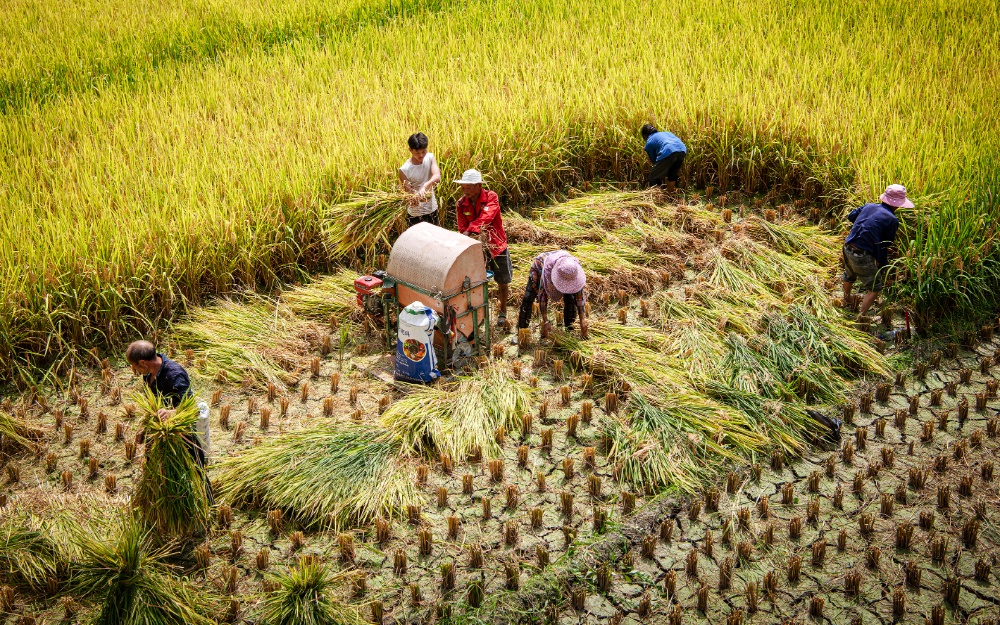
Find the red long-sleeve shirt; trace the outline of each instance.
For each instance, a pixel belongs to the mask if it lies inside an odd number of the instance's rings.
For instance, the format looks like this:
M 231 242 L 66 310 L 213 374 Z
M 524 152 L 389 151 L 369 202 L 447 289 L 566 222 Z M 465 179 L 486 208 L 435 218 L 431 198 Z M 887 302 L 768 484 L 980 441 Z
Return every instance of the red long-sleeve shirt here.
M 456 204 L 458 231 L 478 234 L 484 230 L 488 233 L 488 246 L 491 257 L 495 257 L 507 250 L 507 240 L 501 217 L 498 196 L 494 191 L 483 189 L 478 198 L 474 203 L 464 196 Z

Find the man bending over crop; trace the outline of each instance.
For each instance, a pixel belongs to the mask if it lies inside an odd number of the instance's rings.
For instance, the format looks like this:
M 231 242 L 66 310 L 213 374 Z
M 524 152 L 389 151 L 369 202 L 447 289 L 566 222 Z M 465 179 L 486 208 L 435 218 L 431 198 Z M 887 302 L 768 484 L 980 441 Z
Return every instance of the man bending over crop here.
M 153 344 L 143 339 L 130 344 L 126 351 L 126 358 L 134 373 L 141 376 L 153 393 L 162 398 L 164 404 L 170 407 L 161 409 L 158 415 L 161 419 L 168 418 L 173 412 L 172 408 L 176 408 L 184 399 L 193 396 L 190 387 L 190 379 L 185 369 L 178 363 L 168 358 L 165 354 L 157 353 Z M 197 432 L 192 432 L 189 441 L 191 453 L 204 474 L 204 469 L 207 462 L 206 450 L 203 448 Z M 206 490 L 210 505 L 215 505 L 210 484 L 205 473 Z M 207 413 L 207 407 L 202 412 Z M 206 419 L 208 414 L 202 414 Z
M 645 142 L 645 150 L 653 166 L 650 172 L 648 182 L 648 187 L 664 186 L 668 192 L 672 192 L 679 177 L 680 170 L 687 153 L 685 144 L 674 134 L 664 131 L 658 131 L 654 124 L 645 124 L 641 129 L 642 137 Z
M 586 301 L 584 290 L 586 279 L 580 262 L 563 249 L 542 253 L 536 256 L 530 268 L 528 281 L 519 311 L 518 329 L 528 328 L 536 297 L 539 304 L 544 332 L 546 335 L 552 327 L 548 324 L 547 305 L 550 299 L 562 299 L 564 306 L 564 324 L 566 328 L 571 328 L 578 313 L 580 318 L 581 337 L 587 338 Z
M 497 325 L 503 326 L 506 322 L 507 302 L 509 295 L 509 285 L 512 280 L 513 269 L 501 216 L 497 193 L 483 188 L 483 181 L 481 173 L 473 168 L 464 172 L 462 178 L 453 182 L 461 186 L 463 196 L 456 204 L 458 229 L 463 235 L 479 237 L 489 258 L 488 269 L 493 272 L 493 277 L 498 286 L 499 310 Z
M 896 238 L 899 222 L 895 214 L 896 208 L 911 208 L 915 205 L 907 198 L 905 186 L 894 184 L 888 186 L 880 198 L 880 203 L 869 203 L 852 211 L 848 216 L 853 225 L 843 248 L 843 292 L 845 304 L 849 299 L 853 285 L 859 278 L 866 291 L 858 314 L 865 315 L 883 286 L 884 270 L 887 265 L 888 248 Z

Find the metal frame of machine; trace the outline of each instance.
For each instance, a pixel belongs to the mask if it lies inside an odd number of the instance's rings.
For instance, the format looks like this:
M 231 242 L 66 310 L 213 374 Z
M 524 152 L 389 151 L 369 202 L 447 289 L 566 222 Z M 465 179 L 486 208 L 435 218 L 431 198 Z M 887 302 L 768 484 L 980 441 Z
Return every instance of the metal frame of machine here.
M 441 303 L 444 311 L 452 310 L 452 314 L 441 314 L 436 328 L 443 338 L 443 349 L 439 361 L 451 366 L 454 355 L 455 327 L 458 318 L 448 303 L 458 297 L 465 295 L 468 308 L 460 317 L 471 316 L 473 329 L 471 337 L 472 355 L 488 355 L 492 342 L 492 330 L 490 322 L 489 301 L 489 286 L 490 278 L 474 283 L 466 275 L 461 288 L 450 293 L 432 292 L 405 281 L 397 279 L 382 270 L 371 275 L 360 278 L 355 282 L 359 302 L 364 308 L 363 297 L 379 297 L 385 335 L 385 344 L 387 349 L 393 349 L 396 339 L 396 332 L 400 307 L 396 288 L 401 285 Z M 482 304 L 473 305 L 473 292 L 482 287 Z M 380 281 L 371 288 L 363 285 L 359 286 L 359 282 L 371 278 Z

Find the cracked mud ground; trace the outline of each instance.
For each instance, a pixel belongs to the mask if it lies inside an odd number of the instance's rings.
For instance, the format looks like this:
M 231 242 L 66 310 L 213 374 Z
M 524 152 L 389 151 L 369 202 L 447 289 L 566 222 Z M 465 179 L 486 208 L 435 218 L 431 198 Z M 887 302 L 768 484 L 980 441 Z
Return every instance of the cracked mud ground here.
M 337 533 L 307 531 L 303 547 L 293 547 L 288 534 L 270 533 L 262 511 L 237 511 L 231 529 L 214 529 L 209 541 L 213 561 L 205 572 L 185 563 L 193 579 L 223 592 L 223 568 L 235 565 L 239 577 L 231 593 L 234 620 L 252 618 L 252 605 L 268 588 L 253 556 L 267 550 L 273 570 L 293 565 L 302 554 L 317 556 L 354 576 L 340 592 L 368 618 L 381 605 L 385 623 L 427 622 L 452 616 L 457 621 L 593 623 L 599 622 L 700 623 L 828 622 L 833 623 L 992 623 L 997 617 L 997 479 L 993 468 L 1000 435 L 995 361 L 1000 343 L 992 340 L 938 357 L 930 353 L 914 356 L 915 366 L 892 383 L 857 387 L 843 416 L 847 417 L 840 441 L 812 449 L 804 458 L 762 458 L 752 467 L 736 468 L 714 487 L 691 497 L 622 492 L 602 452 L 598 423 L 607 415 L 567 362 L 564 376 L 553 376 L 554 362 L 509 348 L 503 359 L 520 362 L 523 378 L 538 377 L 540 395 L 528 432 L 506 432 L 502 470 L 495 480 L 487 463 L 458 460 L 448 473 L 439 462 L 427 462 L 424 505 L 416 522 L 394 521 L 391 539 L 379 545 L 367 532 L 356 532 L 354 562 L 342 561 Z M 79 402 L 61 409 L 65 422 L 77 424 L 76 439 L 67 444 L 55 426 L 55 410 L 39 415 L 56 468 L 47 471 L 48 458 L 22 459 L 17 483 L 8 478 L 9 509 L 70 510 L 88 519 L 125 502 L 140 461 L 126 461 L 117 435 L 118 399 L 98 391 L 99 375 L 82 384 L 91 401 L 88 415 L 79 414 Z M 233 404 L 232 423 L 246 422 L 246 437 L 217 436 L 218 453 L 230 453 L 308 421 L 320 408 L 320 397 L 295 403 L 269 429 L 258 429 L 243 390 L 229 389 L 218 401 Z M 358 405 L 370 409 L 391 388 L 367 377 L 362 366 L 345 376 L 344 384 L 358 387 Z M 94 479 L 76 448 L 79 438 L 93 439 L 90 454 L 101 459 Z M 59 607 L 42 599 L 34 613 L 58 623 Z M 483 606 L 475 612 L 466 610 L 472 587 L 483 589 Z M 583 402 L 596 403 L 571 436 L 567 418 L 585 412 Z M 58 481 L 62 469 L 77 473 L 73 488 L 65 493 Z M 108 433 L 94 433 L 94 414 L 109 413 Z M 117 474 L 117 492 L 104 493 L 103 478 Z M 431 536 L 430 553 L 420 554 L 421 529 Z M 559 388 L 570 385 L 570 401 L 564 405 Z M 543 445 L 542 430 L 552 430 L 552 446 Z M 405 554 L 406 572 L 394 566 L 399 554 Z M 473 566 L 472 555 L 481 550 L 483 566 Z M 232 546 L 235 532 L 243 539 L 241 549 Z

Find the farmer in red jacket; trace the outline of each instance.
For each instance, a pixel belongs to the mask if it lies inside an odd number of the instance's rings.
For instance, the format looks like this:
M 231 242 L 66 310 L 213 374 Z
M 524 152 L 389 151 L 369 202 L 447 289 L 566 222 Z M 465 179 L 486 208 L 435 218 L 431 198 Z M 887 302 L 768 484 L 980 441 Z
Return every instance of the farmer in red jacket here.
M 481 173 L 473 168 L 464 172 L 461 179 L 453 181 L 461 186 L 463 195 L 456 204 L 458 229 L 462 234 L 481 239 L 489 258 L 487 265 L 498 285 L 499 311 L 496 324 L 502 326 L 506 323 L 507 302 L 513 269 L 501 216 L 498 196 L 494 191 L 483 189 L 483 181 Z

